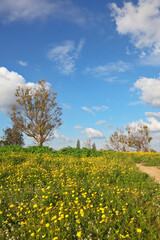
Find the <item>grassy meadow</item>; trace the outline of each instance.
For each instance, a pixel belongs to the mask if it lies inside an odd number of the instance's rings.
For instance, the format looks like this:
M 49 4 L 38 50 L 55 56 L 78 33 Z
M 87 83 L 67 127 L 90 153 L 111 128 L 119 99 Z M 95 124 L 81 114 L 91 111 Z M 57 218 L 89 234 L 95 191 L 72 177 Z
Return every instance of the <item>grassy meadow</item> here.
M 53 152 L 49 150 L 41 151 L 32 150 L 27 151 L 19 148 L 16 151 L 11 148 L 1 148 L 0 155 L 0 239 L 12 240 L 16 239 L 42 239 L 55 240 L 72 239 L 101 240 L 110 239 L 155 240 L 160 239 L 160 186 L 145 173 L 140 173 L 136 167 L 135 162 L 144 162 L 150 165 L 156 164 L 160 166 L 160 154 L 154 153 L 120 153 L 110 151 L 106 152 L 75 150 Z

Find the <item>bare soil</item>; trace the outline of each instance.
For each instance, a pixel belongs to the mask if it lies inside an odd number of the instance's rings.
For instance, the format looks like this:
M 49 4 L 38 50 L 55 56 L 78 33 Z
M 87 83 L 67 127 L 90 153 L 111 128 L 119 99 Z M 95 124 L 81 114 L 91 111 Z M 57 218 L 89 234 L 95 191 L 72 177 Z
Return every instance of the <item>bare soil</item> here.
M 139 163 L 141 164 L 136 164 L 137 168 L 138 167 L 140 171 L 147 173 L 149 176 L 153 178 L 160 184 L 160 169 L 156 168 L 158 167 L 152 166 L 144 166 L 143 163 Z

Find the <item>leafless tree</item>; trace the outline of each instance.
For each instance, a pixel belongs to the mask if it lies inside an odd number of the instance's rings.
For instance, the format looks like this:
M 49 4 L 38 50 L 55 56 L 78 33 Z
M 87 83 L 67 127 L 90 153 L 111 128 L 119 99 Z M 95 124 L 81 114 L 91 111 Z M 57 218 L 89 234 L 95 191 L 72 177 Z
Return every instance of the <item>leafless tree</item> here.
M 150 147 L 149 145 L 152 139 L 152 138 L 149 131 L 148 126 L 147 126 L 143 124 L 139 124 L 136 126 L 127 126 L 126 125 L 125 130 L 121 129 L 118 129 L 110 136 L 109 143 L 105 142 L 107 143 L 105 144 L 107 149 L 111 149 L 117 151 L 135 151 L 139 152 L 141 151 L 146 152 L 150 151 Z
M 85 141 L 83 141 L 84 148 L 85 147 L 89 149 L 91 149 L 91 139 L 89 138 Z
M 128 137 L 128 147 L 130 147 L 134 149 L 138 152 L 146 152 L 150 151 L 150 147 L 149 145 L 152 139 L 151 135 L 150 137 L 150 132 L 147 125 L 142 124 L 138 124 L 138 125 L 134 127 L 130 126 L 126 126 L 127 133 Z
M 109 145 L 110 147 L 109 148 L 113 150 L 120 151 L 126 151 L 127 149 L 127 137 L 123 129 L 118 129 L 117 127 L 117 130 L 110 136 Z

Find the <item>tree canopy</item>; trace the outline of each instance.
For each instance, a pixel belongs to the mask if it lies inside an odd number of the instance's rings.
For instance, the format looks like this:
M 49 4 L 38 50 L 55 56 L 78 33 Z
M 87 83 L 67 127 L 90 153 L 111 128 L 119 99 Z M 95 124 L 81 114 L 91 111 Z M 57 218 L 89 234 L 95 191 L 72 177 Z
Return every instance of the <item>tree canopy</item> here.
M 3 140 L 1 141 L 2 145 L 16 145 L 23 146 L 24 144 L 24 140 L 22 132 L 21 132 L 17 130 L 16 126 L 13 126 L 13 128 L 6 128 L 4 131 Z
M 117 129 L 110 137 L 109 144 L 106 144 L 107 147 L 113 150 L 120 151 L 134 151 L 132 150 L 139 152 L 141 151 L 146 152 L 150 151 L 150 147 L 149 145 L 152 139 L 151 135 L 150 137 L 150 132 L 147 126 L 143 124 L 139 124 L 136 126 L 127 126 L 126 125 L 125 130 L 121 129 Z
M 58 128 L 62 124 L 61 117 L 62 114 L 61 109 L 57 104 L 56 99 L 57 93 L 52 91 L 50 85 L 44 80 L 40 80 L 36 85 L 32 86 L 26 85 L 22 85 L 17 88 L 15 93 L 16 99 L 16 104 L 12 105 L 11 110 L 9 113 L 11 119 L 14 124 L 18 124 L 19 130 L 26 134 L 26 135 L 35 139 L 39 146 L 42 146 L 44 142 L 49 141 L 54 135 L 54 130 Z

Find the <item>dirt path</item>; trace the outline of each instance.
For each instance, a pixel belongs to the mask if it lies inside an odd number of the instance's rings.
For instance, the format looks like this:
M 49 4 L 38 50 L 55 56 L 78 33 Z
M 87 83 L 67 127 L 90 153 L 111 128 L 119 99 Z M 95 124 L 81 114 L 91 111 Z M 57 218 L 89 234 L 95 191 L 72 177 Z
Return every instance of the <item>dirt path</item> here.
M 141 171 L 147 173 L 150 177 L 154 178 L 160 185 L 160 169 L 156 168 L 158 167 L 152 166 L 144 166 L 141 162 L 140 164 L 136 164 L 136 165 L 139 169 Z

